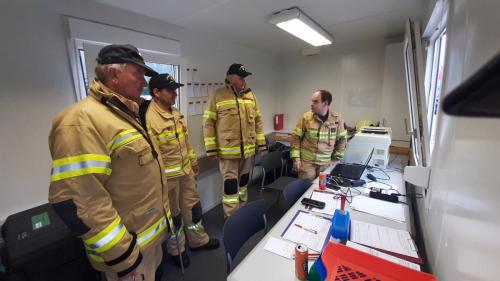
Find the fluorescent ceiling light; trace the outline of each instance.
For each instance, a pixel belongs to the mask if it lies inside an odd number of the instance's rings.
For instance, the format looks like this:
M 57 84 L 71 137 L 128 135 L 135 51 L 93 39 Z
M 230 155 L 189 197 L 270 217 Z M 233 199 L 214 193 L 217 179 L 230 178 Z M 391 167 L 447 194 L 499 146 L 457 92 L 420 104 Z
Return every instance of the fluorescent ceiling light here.
M 321 27 L 317 24 L 299 9 L 295 7 L 275 13 L 270 17 L 269 22 L 299 38 L 314 46 L 320 46 L 332 44 L 333 40 L 333 37 Z

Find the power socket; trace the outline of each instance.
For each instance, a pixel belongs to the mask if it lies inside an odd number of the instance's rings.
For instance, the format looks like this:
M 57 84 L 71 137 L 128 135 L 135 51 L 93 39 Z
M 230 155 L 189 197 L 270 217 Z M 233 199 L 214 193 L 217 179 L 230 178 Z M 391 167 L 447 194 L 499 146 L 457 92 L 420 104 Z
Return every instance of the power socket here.
M 396 194 L 385 194 L 380 191 L 370 191 L 369 196 L 369 197 L 377 199 L 394 203 L 398 203 L 399 201 L 398 195 Z

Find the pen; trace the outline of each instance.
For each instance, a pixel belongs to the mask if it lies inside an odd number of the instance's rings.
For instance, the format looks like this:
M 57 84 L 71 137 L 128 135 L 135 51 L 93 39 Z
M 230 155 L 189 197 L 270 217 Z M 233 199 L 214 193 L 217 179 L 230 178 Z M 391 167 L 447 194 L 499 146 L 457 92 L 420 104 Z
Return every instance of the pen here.
M 336 193 L 331 191 L 328 191 L 316 189 L 312 191 L 317 192 L 323 193 L 332 194 L 336 195 Z
M 317 231 L 312 229 L 306 228 L 298 224 L 293 224 L 296 226 L 304 230 L 314 234 L 317 234 Z

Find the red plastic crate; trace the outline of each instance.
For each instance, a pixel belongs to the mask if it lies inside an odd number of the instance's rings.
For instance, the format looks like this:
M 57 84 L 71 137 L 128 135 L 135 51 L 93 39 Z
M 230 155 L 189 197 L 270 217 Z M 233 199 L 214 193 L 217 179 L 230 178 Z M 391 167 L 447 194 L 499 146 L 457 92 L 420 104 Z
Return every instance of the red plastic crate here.
M 334 243 L 329 243 L 326 247 L 322 254 L 322 261 L 327 269 L 327 281 L 346 281 L 350 280 L 363 281 L 437 281 L 436 277 L 430 274 L 418 271 L 368 254 L 346 246 L 342 244 Z

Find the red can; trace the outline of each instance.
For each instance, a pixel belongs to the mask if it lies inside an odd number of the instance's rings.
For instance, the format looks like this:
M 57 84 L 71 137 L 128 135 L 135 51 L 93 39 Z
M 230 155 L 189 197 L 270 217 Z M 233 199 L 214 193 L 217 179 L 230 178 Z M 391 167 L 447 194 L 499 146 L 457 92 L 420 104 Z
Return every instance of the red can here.
M 326 190 L 326 173 L 322 172 L 320 172 L 319 177 L 319 189 L 322 190 Z
M 295 273 L 296 277 L 300 280 L 307 280 L 308 276 L 308 248 L 304 244 L 300 244 L 296 246 L 295 251 Z

